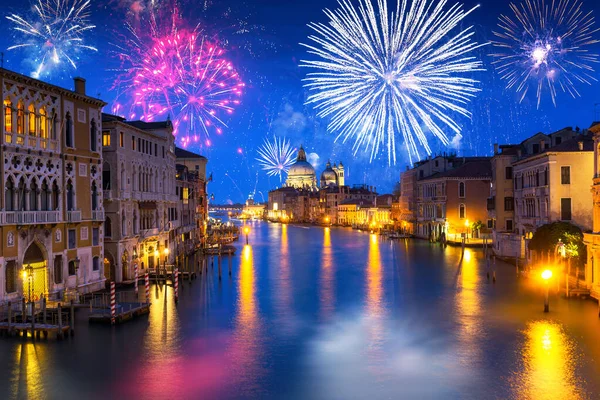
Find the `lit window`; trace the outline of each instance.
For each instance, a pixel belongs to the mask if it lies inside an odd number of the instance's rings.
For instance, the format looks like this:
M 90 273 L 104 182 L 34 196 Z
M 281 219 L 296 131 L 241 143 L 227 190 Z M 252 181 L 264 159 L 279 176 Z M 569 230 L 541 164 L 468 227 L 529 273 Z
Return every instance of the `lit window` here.
M 9 100 L 5 100 L 4 103 L 4 107 L 5 119 L 4 126 L 5 132 L 10 133 L 12 133 L 13 126 L 12 115 L 12 102 Z
M 28 108 L 29 114 L 29 134 L 35 136 L 36 134 L 36 120 L 35 109 L 33 104 L 30 104 Z
M 24 134 L 25 116 L 24 105 L 23 101 L 19 101 L 17 108 L 17 134 Z
M 102 138 L 102 142 L 104 147 L 107 147 L 111 145 L 111 138 L 110 131 L 103 131 Z
M 47 116 L 46 111 L 44 107 L 43 107 L 39 109 L 40 119 L 40 136 L 43 138 L 47 138 Z

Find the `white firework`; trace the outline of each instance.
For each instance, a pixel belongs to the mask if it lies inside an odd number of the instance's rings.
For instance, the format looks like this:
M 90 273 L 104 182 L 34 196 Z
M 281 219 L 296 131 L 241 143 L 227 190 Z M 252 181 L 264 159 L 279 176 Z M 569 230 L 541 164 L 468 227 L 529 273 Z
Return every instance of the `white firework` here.
M 287 174 L 288 170 L 295 160 L 295 151 L 288 140 L 284 139 L 279 139 L 274 136 L 272 142 L 265 138 L 263 145 L 258 150 L 259 156 L 257 160 L 262 168 L 270 176 L 279 176 L 281 182 L 284 174 Z
M 428 141 L 428 135 L 436 136 L 445 146 L 449 144 L 448 130 L 454 136 L 462 131 L 456 117 L 471 117 L 466 106 L 479 90 L 478 81 L 470 77 L 473 71 L 482 71 L 482 63 L 468 53 L 481 46 L 472 40 L 474 34 L 472 26 L 450 34 L 477 6 L 467 11 L 458 3 L 447 7 L 447 0 L 398 0 L 394 12 L 389 12 L 386 0 L 358 0 L 355 8 L 350 0 L 339 0 L 339 9 L 324 11 L 329 19 L 329 24 L 313 23 L 308 25 L 316 34 L 309 36 L 312 45 L 305 45 L 311 54 L 318 56 L 320 60 L 303 60 L 302 66 L 319 70 L 308 74 L 306 86 L 310 92 L 306 104 L 314 104 L 320 117 L 329 117 L 329 130 L 338 133 L 337 139 L 354 140 L 353 149 L 355 155 L 360 148 L 370 153 L 371 162 L 379 153 L 382 145 L 386 146 L 389 165 L 396 162 L 396 143 L 401 132 L 411 163 L 419 154 L 418 143 L 429 155 L 431 151 Z
M 54 70 L 64 70 L 60 65 L 64 60 L 76 70 L 76 60 L 81 50 L 98 51 L 95 47 L 85 44 L 85 33 L 96 27 L 89 23 L 90 13 L 90 0 L 34 0 L 33 5 L 33 15 L 29 18 L 14 14 L 5 17 L 14 24 L 13 29 L 23 36 L 22 41 L 8 48 L 10 50 L 23 48 L 28 50 L 36 68 L 31 75 L 35 78 L 49 74 Z
M 595 20 L 591 11 L 586 13 L 580 0 L 526 0 L 520 4 L 511 3 L 510 7 L 514 16 L 500 15 L 498 24 L 499 30 L 494 32 L 497 39 L 491 43 L 498 51 L 491 56 L 496 58 L 494 63 L 501 78 L 507 81 L 507 88 L 516 90 L 522 102 L 533 87 L 535 89 L 538 109 L 544 93 L 548 92 L 556 107 L 557 87 L 574 98 L 579 96 L 576 84 L 590 84 L 595 81 L 593 64 L 598 63 L 598 55 L 589 51 L 589 47 L 600 42 L 593 37 L 600 29 L 594 29 Z

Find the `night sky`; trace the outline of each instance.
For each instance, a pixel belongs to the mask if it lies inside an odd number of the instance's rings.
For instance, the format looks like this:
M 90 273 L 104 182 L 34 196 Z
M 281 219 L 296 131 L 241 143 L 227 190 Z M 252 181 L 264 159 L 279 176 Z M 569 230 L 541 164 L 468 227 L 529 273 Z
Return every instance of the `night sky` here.
M 180 5 L 184 21 L 193 27 L 199 22 L 206 32 L 218 36 L 229 60 L 235 65 L 246 85 L 241 103 L 233 114 L 226 117 L 227 126 L 221 135 L 211 134 L 211 147 L 189 148 L 209 157 L 208 172 L 213 174 L 213 181 L 209 185 L 209 193 L 214 193 L 215 203 L 242 202 L 253 192 L 258 201 L 266 200 L 268 191 L 280 185 L 279 178 L 268 177 L 257 165 L 257 149 L 268 135 L 286 136 L 297 147 L 303 144 L 308 153 L 315 153 L 319 156 L 317 170 L 319 175 L 327 160 L 342 161 L 347 169 L 346 182 L 350 184 L 367 183 L 376 186 L 380 194 L 390 190 L 409 161 L 404 150 L 398 155 L 398 164 L 390 167 L 384 154 L 369 164 L 369 154 L 352 155 L 350 143 L 334 142 L 335 135 L 327 132 L 327 122 L 317 117 L 313 107 L 303 105 L 307 94 L 302 81 L 308 70 L 299 66 L 300 60 L 310 57 L 300 43 L 308 43 L 306 38 L 311 32 L 307 26 L 308 22 L 327 22 L 322 8 L 336 8 L 336 0 L 304 1 L 261 0 L 241 2 L 231 0 L 203 1 L 184 0 Z M 557 108 L 546 96 L 538 110 L 535 95 L 530 95 L 521 104 L 515 90 L 506 90 L 492 64 L 491 46 L 479 50 L 476 55 L 482 60 L 487 71 L 475 74 L 482 91 L 468 107 L 473 115 L 472 120 L 462 118 L 458 120 L 463 128 L 463 140 L 456 145 L 459 155 L 490 155 L 494 143 L 515 143 L 539 131 L 547 133 L 568 126 L 587 128 L 600 114 L 594 111 L 595 103 L 600 103 L 600 84 L 577 85 L 582 97 L 575 99 L 561 92 L 557 95 Z M 68 69 L 44 79 L 71 89 L 73 75 L 86 77 L 88 95 L 98 96 L 112 105 L 120 90 L 112 84 L 118 79 L 115 45 L 123 31 L 125 18 L 136 18 L 129 13 L 134 0 L 92 0 L 91 21 L 97 27 L 86 36 L 87 43 L 98 48 L 98 53 L 86 52 L 77 62 L 77 70 Z M 486 0 L 464 1 L 467 9 L 480 2 L 481 7 L 468 17 L 465 23 L 474 25 L 478 43 L 491 40 L 499 13 L 509 13 L 508 1 Z M 31 10 L 26 1 L 21 2 L 0 0 L 4 14 L 0 23 L 0 48 L 6 49 L 18 40 L 4 16 L 11 13 L 26 14 Z M 27 53 L 18 50 L 4 51 L 4 67 L 29 75 L 33 69 L 25 60 Z M 596 18 L 600 18 L 600 0 L 584 0 L 584 8 L 595 11 Z M 431 138 L 430 143 L 435 153 L 449 150 Z M 593 51 L 600 52 L 596 45 Z

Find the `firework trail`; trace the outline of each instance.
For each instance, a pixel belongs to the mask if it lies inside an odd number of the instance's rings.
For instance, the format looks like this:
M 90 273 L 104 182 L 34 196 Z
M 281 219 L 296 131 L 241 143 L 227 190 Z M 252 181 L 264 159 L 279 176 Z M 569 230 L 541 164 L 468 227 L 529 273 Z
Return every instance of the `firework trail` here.
M 32 4 L 33 13 L 29 16 L 23 16 L 12 14 L 5 17 L 13 24 L 12 29 L 17 32 L 22 41 L 8 48 L 8 50 L 22 49 L 26 51 L 35 64 L 35 70 L 30 74 L 35 78 L 51 75 L 55 70 L 59 71 L 64 69 L 61 65 L 66 62 L 74 69 L 77 69 L 76 62 L 83 51 L 98 51 L 95 47 L 85 44 L 85 34 L 96 27 L 89 23 L 90 11 L 90 0 L 38 0 Z
M 295 163 L 295 151 L 288 140 L 279 138 L 274 136 L 272 142 L 265 138 L 263 145 L 258 150 L 258 156 L 257 160 L 264 171 L 265 170 L 268 176 L 279 176 L 281 182 L 283 178 L 283 175 L 288 173 L 289 168 Z
M 179 146 L 187 147 L 191 144 L 210 145 L 209 139 L 211 132 L 222 133 L 222 129 L 227 126 L 223 116 L 231 114 L 239 103 L 244 85 L 232 64 L 224 58 L 224 51 L 197 26 L 193 29 L 186 29 L 176 10 L 169 9 L 168 17 L 163 17 L 157 10 L 152 10 L 150 17 L 141 21 L 138 29 L 128 24 L 129 39 L 124 46 L 117 46 L 118 56 L 121 61 L 121 74 L 115 85 L 132 104 L 127 110 L 118 101 L 113 108 L 114 114 L 125 114 L 128 119 L 139 119 L 150 122 L 160 118 L 171 118 Z
M 494 63 L 501 78 L 507 81 L 506 88 L 516 90 L 522 102 L 531 89 L 535 90 L 539 109 L 542 96 L 547 91 L 556 107 L 557 87 L 574 97 L 578 97 L 577 84 L 589 84 L 597 80 L 593 75 L 594 71 L 591 65 L 598 62 L 598 54 L 590 53 L 588 47 L 599 42 L 594 36 L 599 30 L 594 28 L 595 19 L 591 11 L 586 13 L 583 9 L 583 3 L 578 0 L 526 0 L 520 4 L 509 4 L 514 16 L 500 15 L 498 24 L 499 30 L 494 32 L 496 40 L 491 43 L 498 51 L 491 55 L 496 59 Z
M 482 70 L 482 64 L 468 53 L 480 46 L 471 40 L 474 33 L 472 27 L 450 34 L 476 8 L 465 11 L 460 3 L 446 8 L 448 1 L 414 0 L 398 0 L 394 13 L 389 12 L 386 0 L 358 0 L 357 8 L 348 0 L 339 0 L 339 9 L 324 11 L 329 20 L 328 24 L 312 23 L 308 26 L 316 33 L 308 37 L 313 45 L 304 45 L 312 55 L 318 56 L 320 60 L 303 61 L 301 65 L 318 71 L 307 74 L 306 87 L 311 91 L 306 103 L 315 105 L 319 116 L 330 118 L 328 129 L 338 133 L 337 139 L 354 140 L 353 150 L 355 155 L 361 148 L 370 153 L 371 162 L 385 145 L 389 164 L 396 163 L 396 135 L 401 132 L 411 163 L 419 156 L 418 143 L 428 154 L 432 153 L 426 137 L 431 133 L 447 146 L 449 142 L 445 129 L 459 135 L 462 127 L 454 120 L 458 116 L 471 117 L 466 106 L 479 90 L 475 85 L 479 82 L 467 77 L 469 73 Z

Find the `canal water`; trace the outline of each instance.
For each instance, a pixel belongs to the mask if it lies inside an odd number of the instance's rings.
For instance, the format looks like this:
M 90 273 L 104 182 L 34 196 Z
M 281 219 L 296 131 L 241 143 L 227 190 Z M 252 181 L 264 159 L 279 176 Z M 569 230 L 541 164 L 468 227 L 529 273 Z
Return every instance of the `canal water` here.
M 415 241 L 388 242 L 374 235 L 348 229 L 285 225 L 253 222 L 247 247 L 241 239 L 229 276 L 227 257 L 222 261 L 223 277 L 219 281 L 217 261 L 200 279 L 182 284 L 179 305 L 174 304 L 172 286 L 151 286 L 152 302 L 151 315 L 116 327 L 87 324 L 85 309 L 77 312 L 76 336 L 62 341 L 0 337 L 0 399 L 347 399 L 584 399 L 600 397 L 600 325 L 596 302 L 564 299 L 551 295 L 550 313 L 544 315 L 542 285 L 536 278 L 518 278 L 514 266 L 498 263 L 496 267 L 497 283 L 487 281 L 488 268 L 480 250 L 466 250 L 461 262 L 460 249 Z

